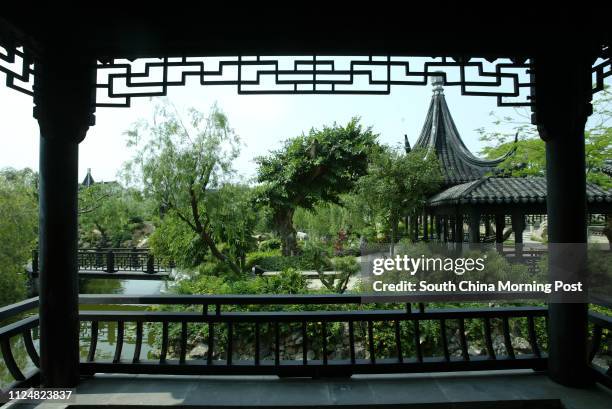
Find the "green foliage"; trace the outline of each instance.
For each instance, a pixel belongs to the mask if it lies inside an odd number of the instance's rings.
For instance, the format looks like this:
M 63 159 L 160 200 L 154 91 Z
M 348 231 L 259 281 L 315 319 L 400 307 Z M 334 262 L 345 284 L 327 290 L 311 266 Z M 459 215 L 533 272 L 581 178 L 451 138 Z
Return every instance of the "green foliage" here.
M 291 268 L 286 268 L 276 275 L 272 276 L 249 278 L 242 277 L 237 280 L 222 276 L 214 276 L 205 274 L 199 275 L 193 279 L 180 281 L 174 289 L 179 294 L 213 294 L 217 295 L 226 294 L 302 294 L 307 292 L 307 285 L 306 280 L 299 270 Z
M 272 239 L 265 240 L 259 243 L 258 248 L 258 250 L 264 252 L 273 250 L 277 250 L 281 248 L 281 240 L 276 238 L 272 238 Z
M 313 241 L 308 241 L 305 246 L 303 253 L 303 257 L 311 263 L 318 275 L 319 281 L 329 290 L 336 293 L 344 293 L 348 287 L 350 277 L 359 271 L 359 265 L 356 258 L 351 256 L 330 258 L 329 253 L 326 248 Z M 332 275 L 324 273 L 332 269 L 336 274 Z
M 299 270 L 292 268 L 285 268 L 278 274 L 265 279 L 264 280 L 265 285 L 263 285 L 261 289 L 263 293 L 280 294 L 301 294 L 307 291 L 307 282 L 305 277 Z
M 330 203 L 316 203 L 311 210 L 297 208 L 294 217 L 294 224 L 297 230 L 307 232 L 310 238 L 329 241 L 337 237 L 339 232 L 343 231 L 347 233 L 350 239 L 357 233 L 362 231 L 367 225 L 367 222 L 370 215 L 364 201 L 359 198 L 356 194 L 351 193 L 340 196 L 340 204 Z
M 500 157 L 516 146 L 516 152 L 498 166 L 508 174 L 514 176 L 545 176 L 546 162 L 545 142 L 540 139 L 536 128 L 528 122 L 529 114 L 517 110 L 514 116 L 498 117 L 495 112 L 491 112 L 495 129 L 491 130 L 483 128 L 477 129 L 480 135 L 480 140 L 491 144 L 482 149 L 481 153 L 490 159 Z M 593 114 L 587 125 L 585 133 L 585 155 L 587 180 L 606 189 L 612 188 L 612 178 L 602 171 L 606 161 L 612 157 L 612 128 L 609 124 L 612 112 L 612 92 L 607 88 L 596 96 L 593 102 Z M 502 126 L 510 127 L 511 132 L 503 132 L 496 128 Z M 520 140 L 515 144 L 512 140 L 517 132 Z
M 248 200 L 244 198 L 247 188 L 239 186 L 229 184 L 233 173 L 232 163 L 238 157 L 240 143 L 239 138 L 229 126 L 227 117 L 215 104 L 206 115 L 194 109 L 188 110 L 188 121 L 184 121 L 174 106 L 167 102 L 156 107 L 154 120 L 150 123 L 140 121 L 127 131 L 128 145 L 137 147 L 137 155 L 124 167 L 127 180 L 141 183 L 147 196 L 151 198 L 162 211 L 164 218 L 170 217 L 167 223 L 181 223 L 197 237 L 197 242 L 193 242 L 193 236 L 185 235 L 183 240 L 203 247 L 213 257 L 226 264 L 236 275 L 240 274 L 246 250 L 250 244 L 251 231 L 255 223 L 255 216 L 248 208 Z M 160 248 L 171 249 L 171 244 L 159 245 Z M 222 251 L 220 243 L 227 243 L 226 251 Z M 158 236 L 158 243 L 164 238 Z
M 266 271 L 281 271 L 290 268 L 304 270 L 314 270 L 315 268 L 310 259 L 306 255 L 292 256 L 282 256 L 281 252 L 278 250 L 259 251 L 248 253 L 246 259 L 245 268 L 249 270 L 256 265 Z
M 36 242 L 38 226 L 37 179 L 37 174 L 29 169 L 20 170 L 4 169 L 0 171 L 0 240 L 1 244 L 0 249 L 0 306 L 12 303 L 23 299 L 26 294 L 25 268 L 27 263 L 31 258 L 31 251 Z
M 79 225 L 81 246 L 88 247 L 128 247 L 136 245 L 139 238 L 136 234 L 138 230 L 146 229 L 144 219 L 150 219 L 153 210 L 150 202 L 143 199 L 141 192 L 135 189 L 126 189 L 117 183 L 97 183 L 88 187 L 82 187 L 79 192 Z
M 268 155 L 257 158 L 259 190 L 258 201 L 269 206 L 272 210 L 273 223 L 283 243 L 283 255 L 291 255 L 296 249 L 295 230 L 293 224 L 293 215 L 297 208 L 312 209 L 316 203 L 325 202 L 338 203 L 342 194 L 350 191 L 359 177 L 366 173 L 368 155 L 376 144 L 377 135 L 373 134 L 370 128 L 365 129 L 359 124 L 357 119 L 353 119 L 345 127 L 335 124 L 330 127 L 325 127 L 321 130 L 311 129 L 308 135 L 304 135 L 287 140 L 283 148 Z
M 437 191 L 442 180 L 440 170 L 440 165 L 434 153 L 423 149 L 416 149 L 406 154 L 390 148 L 384 148 L 372 157 L 367 175 L 361 178 L 358 183 L 358 192 L 370 207 L 373 213 L 377 214 L 384 219 L 391 233 L 391 242 L 396 243 L 399 220 L 404 215 L 413 213 L 422 209 L 427 197 Z
M 182 268 L 193 268 L 205 261 L 207 254 L 206 247 L 201 241 L 200 237 L 187 225 L 180 220 L 176 215 L 170 213 L 161 219 L 158 226 L 149 238 L 148 244 L 153 254 L 161 261 L 166 263 L 173 262 L 178 266 Z
M 226 183 L 216 191 L 210 193 L 206 201 L 206 206 L 208 210 L 211 229 L 214 233 L 213 237 L 217 243 L 225 243 L 226 253 L 229 259 L 234 260 L 243 271 L 245 264 L 246 253 L 255 248 L 255 242 L 253 234 L 257 221 L 257 211 L 253 208 L 252 189 L 245 185 Z
M 256 265 L 260 266 L 268 259 L 272 258 L 281 257 L 280 250 L 264 250 L 258 251 L 248 253 L 246 257 L 246 261 L 245 265 L 247 269 L 251 269 Z

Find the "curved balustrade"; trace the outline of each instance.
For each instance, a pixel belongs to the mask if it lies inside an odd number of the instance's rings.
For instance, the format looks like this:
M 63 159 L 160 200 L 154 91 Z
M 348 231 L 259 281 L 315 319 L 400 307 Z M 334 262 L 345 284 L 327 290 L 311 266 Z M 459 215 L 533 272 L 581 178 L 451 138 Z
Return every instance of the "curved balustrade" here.
M 21 318 L 23 313 L 38 307 L 38 298 L 36 297 L 15 304 L 0 308 L 0 322 L 15 321 L 0 327 L 0 349 L 4 363 L 14 381 L 9 385 L 9 389 L 26 387 L 39 384 L 40 378 L 40 374 L 38 369 L 25 374 L 19 367 L 14 356 L 11 345 L 11 340 L 17 337 L 21 337 L 29 358 L 36 368 L 39 368 L 39 356 L 34 344 L 32 336 L 32 329 L 38 327 L 39 321 L 37 315 Z
M 425 308 L 425 302 L 430 298 L 414 296 L 405 304 L 384 303 L 376 305 L 377 309 L 360 309 L 361 297 L 350 295 L 291 295 L 163 296 L 81 295 L 80 321 L 89 329 L 88 351 L 81 363 L 81 373 L 192 374 L 236 374 L 292 376 L 348 376 L 355 374 L 490 370 L 528 368 L 542 370 L 546 368 L 547 356 L 536 327 L 538 320 L 547 320 L 547 308 L 535 306 L 517 306 L 474 308 Z M 22 337 L 27 354 L 37 368 L 39 359 L 30 331 L 38 325 L 38 316 L 19 317 L 25 312 L 38 306 L 38 299 L 34 298 L 0 309 L 0 321 L 17 320 L 0 327 L 0 345 L 5 364 L 15 381 L 10 387 L 32 385 L 39 381 L 38 370 L 25 375 L 14 360 L 10 338 Z M 593 326 L 591 361 L 602 348 L 602 340 L 612 335 L 612 318 L 592 311 L 589 317 Z M 112 309 L 111 305 L 177 305 L 190 306 L 189 311 L 153 310 L 87 310 L 87 305 L 101 305 Z M 113 335 L 114 350 L 108 360 L 96 357 L 100 346 L 101 323 L 116 323 Z M 160 348 L 155 360 L 142 356 L 145 329 L 147 325 L 157 325 Z M 511 320 L 524 320 L 530 351 L 516 352 L 511 336 Z M 203 355 L 193 358 L 188 354 L 188 335 L 199 332 L 198 337 L 206 342 L 207 349 Z M 477 331 L 480 343 L 484 345 L 483 354 L 473 355 L 467 329 L 468 322 L 479 324 L 482 331 Z M 424 328 L 435 328 L 440 345 L 436 352 L 424 350 L 421 337 Z M 593 369 L 597 380 L 610 387 L 611 369 Z M 128 338 L 133 339 L 134 351 L 127 356 L 124 349 Z M 298 349 L 289 357 L 283 347 L 289 344 Z M 493 343 L 502 336 L 503 353 Z M 248 347 L 249 353 L 236 350 L 238 344 Z M 302 305 L 301 311 L 292 310 L 291 305 Z M 456 350 L 450 351 L 451 337 L 455 342 Z M 127 325 L 135 328 L 128 337 Z M 343 338 L 340 346 L 337 339 L 338 332 Z M 502 333 L 494 338 L 494 330 Z M 346 356 L 342 356 L 342 348 L 346 349 Z
M 610 345 L 610 340 L 612 337 L 612 316 L 606 315 L 593 311 L 591 311 L 589 316 L 593 329 L 591 341 L 591 349 L 589 355 L 589 360 L 594 371 L 597 381 L 612 389 L 612 366 L 609 361 L 607 368 L 599 367 L 592 362 L 598 353 L 602 352 L 604 336 L 608 341 L 608 348 Z M 612 310 L 612 300 L 596 299 L 592 301 L 597 305 Z

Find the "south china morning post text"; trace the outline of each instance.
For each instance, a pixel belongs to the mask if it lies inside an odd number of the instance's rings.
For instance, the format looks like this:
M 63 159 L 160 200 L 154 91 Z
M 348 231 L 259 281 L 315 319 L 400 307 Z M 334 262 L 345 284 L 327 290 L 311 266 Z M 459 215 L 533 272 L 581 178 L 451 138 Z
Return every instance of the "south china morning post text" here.
M 461 300 L 476 294 L 480 300 L 510 299 L 518 300 L 532 298 L 563 296 L 563 302 L 584 302 L 594 284 L 589 284 L 587 278 L 583 280 L 559 274 L 552 276 L 548 273 L 548 254 L 541 255 L 535 262 L 530 252 L 520 259 L 509 259 L 504 253 L 489 247 L 476 248 L 467 246 L 462 250 L 450 249 L 445 245 L 441 248 L 424 248 L 433 244 L 414 244 L 409 248 L 398 248 L 391 257 L 388 247 L 379 246 L 377 249 L 362 253 L 362 286 L 364 293 L 378 299 L 417 295 L 425 295 L 433 300 L 439 295 L 444 300 Z M 594 257 L 600 266 L 611 264 L 603 258 Z M 575 262 L 580 258 L 571 256 L 569 262 Z M 569 266 L 568 261 L 564 258 L 562 266 Z M 609 288 L 610 281 L 602 287 Z M 523 257 L 528 263 L 521 263 Z
M 417 292 L 509 292 L 542 292 L 550 295 L 553 291 L 576 292 L 583 291 L 583 282 L 567 283 L 557 280 L 552 283 L 539 283 L 534 280 L 529 283 L 517 283 L 510 280 L 499 280 L 495 283 L 466 280 L 455 282 L 450 280 L 441 282 L 430 282 L 426 280 L 412 281 L 404 280 L 388 283 L 381 280 L 372 280 L 372 292 L 402 292 L 406 293 Z M 372 262 L 372 275 L 380 276 L 389 271 L 402 271 L 414 276 L 420 271 L 429 272 L 441 271 L 451 273 L 457 276 L 461 276 L 472 271 L 481 272 L 485 270 L 487 255 L 475 258 L 426 257 L 422 255 L 418 257 L 410 257 L 406 255 L 397 255 L 393 257 L 386 257 L 374 258 Z

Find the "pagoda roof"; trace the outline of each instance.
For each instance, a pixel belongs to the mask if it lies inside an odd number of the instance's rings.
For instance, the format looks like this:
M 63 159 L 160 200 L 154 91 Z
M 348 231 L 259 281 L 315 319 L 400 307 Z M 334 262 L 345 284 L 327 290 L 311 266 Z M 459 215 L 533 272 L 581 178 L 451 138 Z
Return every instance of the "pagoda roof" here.
M 91 174 L 91 170 L 89 167 L 87 170 L 87 173 L 83 181 L 82 182 L 82 186 L 87 187 L 89 187 L 96 183 L 95 182 Z
M 546 203 L 547 191 L 546 177 L 531 176 L 529 177 L 485 177 L 478 180 L 453 186 L 435 195 L 428 200 L 429 206 L 469 204 L 541 204 Z M 586 185 L 587 200 L 588 204 L 601 204 L 609 208 L 612 207 L 612 190 L 606 190 L 588 181 Z
M 476 180 L 486 175 L 498 173 L 496 167 L 507 158 L 515 152 L 514 148 L 508 151 L 505 155 L 493 160 L 481 159 L 472 154 L 466 146 L 460 136 L 447 105 L 442 86 L 443 78 L 435 76 L 433 80 L 433 94 L 423 128 L 414 148 L 432 149 L 436 154 L 440 163 L 445 187 Z

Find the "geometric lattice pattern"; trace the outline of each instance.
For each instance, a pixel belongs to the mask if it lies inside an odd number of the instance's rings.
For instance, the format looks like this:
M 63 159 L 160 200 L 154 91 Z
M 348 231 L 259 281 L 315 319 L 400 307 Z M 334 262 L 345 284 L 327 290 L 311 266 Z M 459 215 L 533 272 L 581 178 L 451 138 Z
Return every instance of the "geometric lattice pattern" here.
M 612 51 L 608 45 L 602 46 L 602 48 L 600 57 L 592 67 L 593 79 L 593 93 L 600 91 L 604 89 L 604 79 L 612 74 Z
M 495 96 L 499 106 L 531 106 L 529 63 L 500 60 L 492 62 L 477 58 L 461 61 L 443 57 L 433 58 L 376 56 L 340 57 L 211 57 L 193 58 L 189 57 L 108 61 L 98 63 L 98 91 L 97 106 L 129 106 L 132 97 L 166 96 L 169 87 L 185 85 L 189 79 L 203 85 L 231 85 L 236 87 L 238 94 L 389 94 L 393 87 L 404 85 L 425 85 L 432 76 L 439 76 L 441 71 L 446 86 L 459 86 L 463 95 Z
M 498 106 L 529 106 L 533 104 L 530 93 L 531 82 L 529 60 L 519 62 L 506 59 L 488 61 L 482 58 L 456 59 L 445 57 L 404 57 L 382 56 L 331 57 L 303 56 L 295 57 L 240 56 L 236 57 L 187 57 L 106 61 L 98 63 L 98 73 L 96 106 L 129 107 L 132 97 L 165 96 L 170 87 L 181 86 L 192 80 L 202 85 L 235 85 L 238 94 L 387 94 L 395 87 L 405 85 L 426 85 L 431 77 L 442 72 L 445 86 L 458 86 L 463 95 L 491 96 L 496 97 Z M 14 42 L 0 39 L 0 77 L 4 74 L 6 86 L 32 96 L 35 71 L 33 58 L 26 48 L 16 46 Z M 604 80 L 612 74 L 612 63 L 610 46 L 602 46 L 601 56 L 593 66 L 593 93 L 604 89 Z
M 33 91 L 34 71 L 33 60 L 30 54 L 21 47 L 16 47 L 7 45 L 0 43 L 0 72 L 4 74 L 6 78 L 6 86 L 24 93 L 33 96 Z

